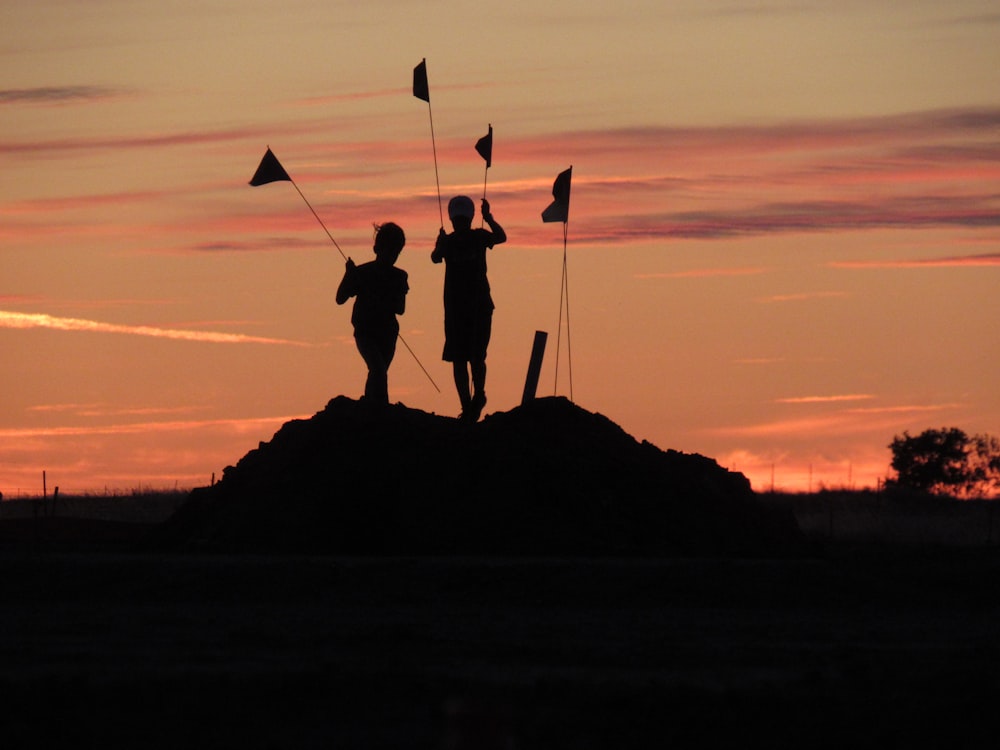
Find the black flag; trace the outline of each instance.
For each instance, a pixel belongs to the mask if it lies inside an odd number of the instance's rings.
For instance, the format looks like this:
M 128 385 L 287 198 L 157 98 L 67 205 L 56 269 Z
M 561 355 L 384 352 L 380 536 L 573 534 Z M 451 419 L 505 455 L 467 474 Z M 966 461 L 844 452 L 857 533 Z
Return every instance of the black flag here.
M 270 183 L 276 181 L 291 181 L 291 178 L 269 148 L 268 148 L 251 180 L 248 182 L 252 186 L 258 186 Z
M 559 174 L 554 182 L 552 192 L 554 200 L 541 214 L 543 222 L 568 222 L 568 216 L 571 184 L 572 166 Z
M 482 157 L 486 162 L 486 169 L 490 168 L 491 164 L 492 150 L 493 132 L 492 125 L 489 125 L 488 133 L 477 141 L 475 145 L 475 149 Z
M 429 89 L 426 66 L 426 59 L 423 59 L 421 63 L 416 66 L 413 71 L 413 95 L 418 98 L 430 103 Z

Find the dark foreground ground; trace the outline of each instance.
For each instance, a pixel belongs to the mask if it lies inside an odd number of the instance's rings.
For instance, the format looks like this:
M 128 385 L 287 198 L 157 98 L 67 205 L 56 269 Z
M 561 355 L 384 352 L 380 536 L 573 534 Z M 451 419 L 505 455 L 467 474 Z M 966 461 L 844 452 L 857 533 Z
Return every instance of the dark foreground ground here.
M 465 559 L 360 559 L 126 554 L 105 549 L 76 552 L 0 546 L 0 739 L 4 747 L 285 748 L 526 748 L 716 747 L 754 743 L 795 748 L 925 745 L 965 747 L 982 734 L 996 741 L 995 711 L 1000 686 L 1000 562 L 994 550 L 876 552 L 874 547 L 823 551 L 806 559 L 613 561 Z

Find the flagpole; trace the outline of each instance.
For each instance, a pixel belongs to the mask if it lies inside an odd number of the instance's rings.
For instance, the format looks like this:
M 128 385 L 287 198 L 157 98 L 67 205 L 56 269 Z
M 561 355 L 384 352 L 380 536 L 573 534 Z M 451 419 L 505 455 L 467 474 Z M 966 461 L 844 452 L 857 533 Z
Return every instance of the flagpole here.
M 249 184 L 254 187 L 276 181 L 287 181 L 292 183 L 298 193 L 314 216 L 344 260 L 348 262 L 349 260 L 316 211 L 298 186 L 273 154 L 269 147 L 257 171 Z M 397 330 L 397 336 L 411 355 L 437 392 L 441 390 L 401 334 Z
M 555 366 L 554 395 L 558 393 L 558 386 L 562 323 L 562 314 L 565 306 L 566 316 L 567 344 L 569 377 L 570 401 L 573 401 L 573 386 L 572 363 L 570 317 L 569 304 L 567 247 L 568 243 L 568 221 L 563 223 L 564 248 L 560 297 L 559 321 L 557 331 L 557 346 Z
M 563 309 L 565 308 L 569 373 L 569 384 L 570 400 L 573 400 L 572 352 L 571 347 L 568 278 L 568 223 L 572 170 L 572 165 L 559 174 L 553 184 L 552 193 L 554 200 L 541 214 L 542 222 L 563 222 L 563 261 L 561 278 L 560 301 L 555 371 L 554 395 L 558 393 Z
M 443 214 L 436 146 L 436 141 L 434 132 L 433 119 L 426 66 L 426 57 L 413 70 L 413 95 L 427 102 L 431 133 L 438 201 L 439 207 L 439 214 L 442 228 L 444 227 Z
M 434 160 L 436 186 L 439 209 L 439 215 L 442 228 L 444 227 L 442 202 L 436 148 L 436 144 L 434 132 L 433 120 L 430 101 L 428 101 L 428 110 L 430 123 L 430 127 L 432 139 L 432 148 Z
M 482 200 L 486 201 L 488 174 L 492 159 L 492 149 L 493 131 L 492 124 L 489 124 L 487 135 L 479 139 L 475 145 L 475 150 L 485 159 L 484 183 Z M 481 229 L 484 224 L 486 217 L 481 217 Z
M 570 401 L 574 401 L 573 384 L 572 355 L 570 317 L 570 306 L 568 276 L 568 260 L 567 256 L 568 236 L 568 221 L 564 225 L 564 245 L 563 268 L 563 285 L 565 289 L 566 322 L 567 336 L 568 371 L 569 377 Z
M 345 254 L 311 204 L 306 198 L 293 179 L 289 178 L 289 180 L 293 185 L 323 229 L 342 257 L 345 261 L 349 260 Z

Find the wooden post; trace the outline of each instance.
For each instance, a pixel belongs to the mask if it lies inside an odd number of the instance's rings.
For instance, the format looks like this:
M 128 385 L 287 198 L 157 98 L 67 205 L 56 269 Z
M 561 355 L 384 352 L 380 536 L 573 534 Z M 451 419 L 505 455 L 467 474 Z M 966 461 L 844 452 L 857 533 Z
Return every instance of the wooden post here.
M 545 348 L 547 340 L 547 332 L 541 331 L 536 331 L 535 333 L 531 355 L 522 398 L 522 405 L 526 404 L 535 398 Z

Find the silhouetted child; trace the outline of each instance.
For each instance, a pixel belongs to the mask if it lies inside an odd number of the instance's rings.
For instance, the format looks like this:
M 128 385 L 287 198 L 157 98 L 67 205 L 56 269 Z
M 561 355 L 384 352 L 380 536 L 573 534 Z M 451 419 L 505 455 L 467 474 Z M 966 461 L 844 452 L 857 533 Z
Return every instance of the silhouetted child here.
M 431 258 L 434 263 L 446 262 L 444 287 L 445 341 L 442 359 L 453 363 L 454 380 L 462 408 L 461 419 L 477 421 L 487 400 L 485 390 L 487 349 L 490 339 L 494 305 L 487 276 L 486 251 L 506 241 L 506 233 L 493 217 L 487 199 L 482 199 L 482 217 L 491 230 L 471 228 L 475 210 L 473 201 L 465 196 L 455 196 L 449 203 L 448 210 L 454 231 L 448 235 L 441 227 Z M 470 394 L 470 372 L 473 390 Z
M 374 243 L 375 260 L 356 266 L 352 259 L 347 260 L 345 273 L 336 293 L 337 305 L 344 304 L 351 296 L 356 298 L 351 318 L 357 348 L 368 368 L 364 400 L 376 405 L 388 405 L 387 372 L 394 356 L 399 327 L 396 316 L 405 313 L 405 295 L 409 290 L 407 273 L 394 265 L 405 244 L 404 231 L 392 222 L 377 226 Z

